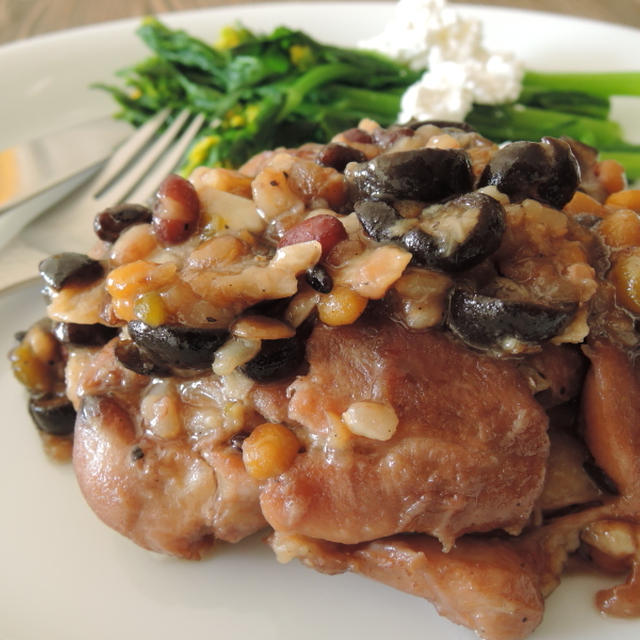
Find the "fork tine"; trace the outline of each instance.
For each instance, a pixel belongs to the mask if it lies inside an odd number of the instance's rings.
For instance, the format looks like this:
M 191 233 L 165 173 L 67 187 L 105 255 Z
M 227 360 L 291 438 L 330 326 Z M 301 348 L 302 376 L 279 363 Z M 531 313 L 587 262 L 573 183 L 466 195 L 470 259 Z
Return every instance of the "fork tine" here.
M 167 118 L 170 112 L 170 108 L 165 108 L 159 112 L 149 120 L 132 135 L 113 155 L 109 160 L 99 175 L 95 180 L 93 187 L 94 193 L 98 193 L 106 187 L 147 143 L 161 126 Z
M 190 114 L 189 109 L 183 109 L 176 117 L 169 127 L 154 141 L 152 145 L 135 164 L 113 187 L 108 189 L 104 194 L 100 194 L 96 199 L 97 202 L 103 202 L 108 200 L 110 204 L 115 204 L 123 201 L 126 197 L 173 141 L 180 131 Z
M 133 202 L 144 202 L 151 197 L 161 182 L 176 166 L 184 154 L 187 148 L 204 123 L 205 117 L 203 114 L 197 114 L 182 135 L 175 143 L 171 149 L 153 169 L 140 185 L 128 198 Z

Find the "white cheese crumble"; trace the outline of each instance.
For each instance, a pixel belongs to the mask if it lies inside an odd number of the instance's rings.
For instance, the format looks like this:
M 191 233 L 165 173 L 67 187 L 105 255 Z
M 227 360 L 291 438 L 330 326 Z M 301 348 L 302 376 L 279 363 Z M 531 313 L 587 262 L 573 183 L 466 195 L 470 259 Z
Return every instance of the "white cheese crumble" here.
M 412 119 L 437 119 L 462 121 L 474 104 L 499 104 L 515 100 L 520 95 L 524 66 L 512 54 L 490 51 L 483 44 L 483 34 L 480 20 L 464 18 L 444 0 L 398 0 L 393 17 L 379 35 L 359 43 L 359 47 L 378 51 L 407 64 L 413 69 L 427 69 L 420 80 L 407 89 L 403 97 L 398 122 L 406 122 Z

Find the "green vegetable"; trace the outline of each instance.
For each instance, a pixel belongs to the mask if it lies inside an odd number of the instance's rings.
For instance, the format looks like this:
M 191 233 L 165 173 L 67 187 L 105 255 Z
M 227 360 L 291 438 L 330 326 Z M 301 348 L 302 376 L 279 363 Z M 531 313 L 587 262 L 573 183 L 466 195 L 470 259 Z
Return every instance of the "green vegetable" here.
M 211 122 L 192 148 L 183 172 L 187 173 L 197 164 L 216 166 L 238 166 L 258 151 L 279 146 L 296 146 L 309 141 L 323 142 L 340 131 L 356 125 L 361 118 L 370 117 L 386 127 L 394 122 L 398 112 L 400 98 L 405 89 L 419 78 L 420 74 L 379 54 L 329 46 L 317 42 L 304 33 L 281 27 L 264 36 L 258 36 L 242 27 L 226 27 L 217 48 L 210 46 L 180 30 L 171 30 L 154 18 L 146 18 L 137 33 L 156 55 L 121 72 L 125 87 L 98 85 L 111 93 L 121 107 L 119 116 L 137 126 L 162 107 L 169 106 L 178 110 L 188 106 L 207 115 Z
M 543 136 L 569 136 L 580 140 L 595 147 L 602 148 L 612 144 L 617 146 L 621 133 L 619 125 L 613 121 L 582 116 L 573 113 L 529 107 L 523 107 L 519 104 L 514 105 L 475 105 L 466 120 L 490 139 L 527 140 L 538 140 Z
M 610 98 L 614 95 L 640 96 L 640 72 L 614 73 L 544 73 L 527 71 L 524 77 L 522 90 L 516 103 L 503 105 L 475 105 L 465 120 L 482 134 L 496 141 L 511 140 L 537 140 L 544 136 L 569 136 L 598 149 L 602 158 L 613 158 L 622 163 L 630 180 L 640 179 L 640 145 L 633 145 L 625 142 L 620 124 L 609 119 L 610 109 Z
M 258 35 L 239 25 L 223 28 L 216 46 L 209 45 L 180 30 L 172 30 L 154 18 L 146 18 L 137 33 L 155 55 L 119 73 L 125 87 L 102 85 L 122 107 L 119 116 L 138 126 L 160 109 L 169 106 L 178 111 L 187 106 L 208 116 L 210 125 L 204 129 L 190 150 L 182 171 L 185 175 L 198 165 L 237 167 L 258 151 L 279 146 L 296 146 L 309 141 L 325 142 L 338 132 L 355 126 L 365 116 L 387 127 L 396 121 L 403 92 L 423 74 L 376 53 L 340 48 L 319 43 L 302 32 L 280 26 L 268 35 Z M 542 73 L 527 71 L 519 98 L 514 104 L 475 105 L 466 120 L 482 134 L 498 142 L 509 140 L 537 140 L 544 136 L 570 136 L 599 149 L 604 157 L 613 157 L 624 163 L 629 179 L 640 179 L 640 147 L 625 142 L 619 125 L 609 119 L 611 95 L 640 95 L 640 73 Z
M 562 92 L 569 91 L 585 91 L 590 95 L 608 98 L 614 95 L 640 96 L 640 73 L 634 72 L 603 72 L 599 73 L 585 72 L 559 73 L 526 71 L 524 82 L 525 86 L 542 86 L 549 90 L 554 90 Z

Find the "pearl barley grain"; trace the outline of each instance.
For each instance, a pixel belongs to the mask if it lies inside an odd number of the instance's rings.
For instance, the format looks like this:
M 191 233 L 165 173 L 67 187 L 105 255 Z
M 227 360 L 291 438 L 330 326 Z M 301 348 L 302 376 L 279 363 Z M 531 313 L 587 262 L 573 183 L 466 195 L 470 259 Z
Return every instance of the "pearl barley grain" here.
M 397 428 L 399 421 L 394 409 L 390 405 L 372 401 L 360 401 L 352 404 L 342 415 L 342 419 L 350 431 L 354 434 L 381 441 L 387 441 L 393 436 Z

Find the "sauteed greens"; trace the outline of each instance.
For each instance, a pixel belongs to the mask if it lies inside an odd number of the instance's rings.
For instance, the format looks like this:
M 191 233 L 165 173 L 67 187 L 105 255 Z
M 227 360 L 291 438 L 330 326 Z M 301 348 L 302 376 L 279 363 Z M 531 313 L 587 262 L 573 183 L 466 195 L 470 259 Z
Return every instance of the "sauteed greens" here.
M 127 88 L 105 87 L 123 107 L 120 116 L 138 126 L 158 110 L 168 105 L 178 109 L 188 106 L 209 116 L 213 124 L 204 130 L 189 155 L 188 165 L 237 166 L 258 151 L 282 145 L 295 146 L 305 141 L 324 141 L 339 131 L 356 125 L 361 118 L 369 117 L 386 126 L 395 121 L 402 92 L 421 75 L 379 54 L 333 47 L 318 43 L 304 33 L 281 27 L 264 36 L 259 36 L 242 27 L 230 27 L 223 30 L 217 45 L 210 46 L 182 31 L 173 31 L 153 18 L 146 18 L 137 33 L 156 55 L 120 73 Z
M 257 34 L 240 25 L 224 28 L 217 43 L 212 46 L 180 30 L 171 29 L 151 16 L 140 25 L 137 33 L 154 55 L 120 72 L 124 86 L 96 85 L 110 92 L 121 107 L 118 116 L 137 126 L 165 106 L 204 112 L 211 120 L 192 147 L 181 170 L 186 174 L 197 165 L 237 167 L 258 151 L 279 146 L 296 146 L 306 141 L 323 142 L 367 116 L 385 127 L 396 121 L 403 92 L 422 74 L 377 53 L 336 47 L 318 42 L 303 32 L 281 27 L 266 35 Z M 567 135 L 601 149 L 601 157 L 614 157 L 624 164 L 630 180 L 640 178 L 640 146 L 625 143 L 620 125 L 609 118 L 611 95 L 640 95 L 640 73 L 559 74 L 526 72 L 518 102 L 500 105 L 475 105 L 466 120 L 482 134 L 498 142 L 506 140 L 537 140 L 543 135 L 559 136 Z

